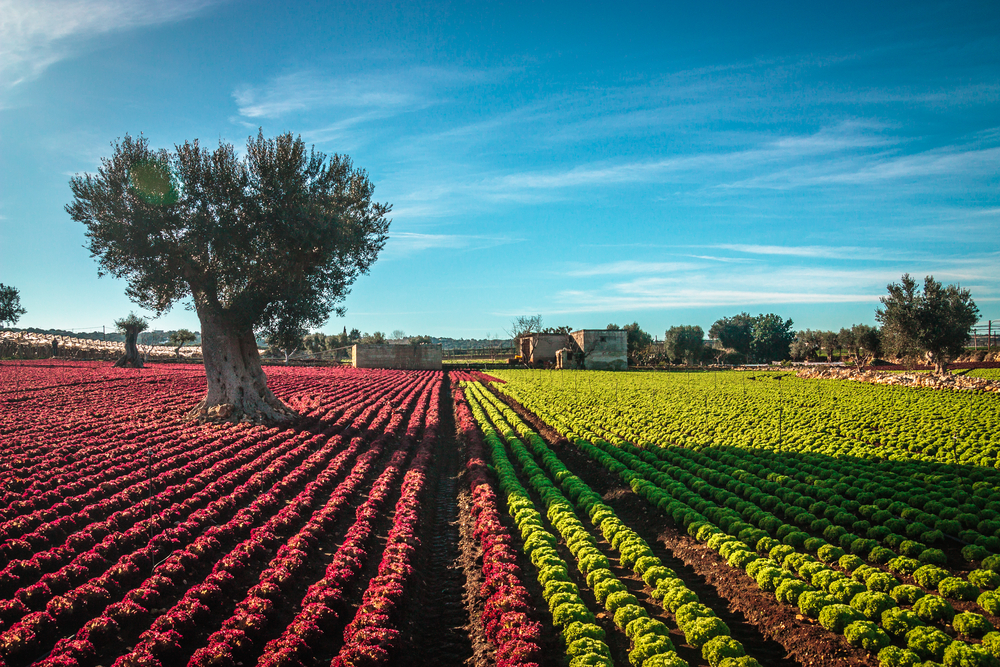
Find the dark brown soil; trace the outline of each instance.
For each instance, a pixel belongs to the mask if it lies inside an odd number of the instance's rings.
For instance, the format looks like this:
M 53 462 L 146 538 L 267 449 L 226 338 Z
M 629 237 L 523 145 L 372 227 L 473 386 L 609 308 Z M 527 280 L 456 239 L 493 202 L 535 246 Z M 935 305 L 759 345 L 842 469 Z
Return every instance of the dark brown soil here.
M 422 508 L 419 557 L 414 565 L 412 594 L 407 595 L 403 613 L 407 621 L 400 628 L 404 637 L 394 663 L 402 667 L 432 664 L 461 665 L 471 659 L 474 652 L 469 633 L 465 599 L 466 573 L 462 561 L 458 488 L 462 459 L 456 435 L 450 388 L 446 381 L 441 387 L 440 427 L 434 462 L 421 502 Z

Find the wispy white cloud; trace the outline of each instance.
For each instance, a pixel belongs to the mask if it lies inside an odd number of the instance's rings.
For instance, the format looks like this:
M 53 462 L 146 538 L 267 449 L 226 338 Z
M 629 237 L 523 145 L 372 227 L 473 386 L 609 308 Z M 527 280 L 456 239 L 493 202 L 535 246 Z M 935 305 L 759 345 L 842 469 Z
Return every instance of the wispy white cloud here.
M 382 257 L 388 259 L 403 257 L 429 250 L 442 249 L 465 250 L 478 250 L 516 242 L 520 240 L 515 238 L 496 236 L 433 234 L 409 232 L 392 232 Z
M 686 265 L 682 263 L 623 261 L 598 265 L 592 273 L 568 273 L 581 285 L 556 291 L 544 309 L 538 304 L 526 304 L 525 310 L 542 310 L 556 314 L 610 312 L 662 309 L 723 306 L 744 307 L 790 304 L 876 303 L 889 282 L 897 282 L 904 271 L 918 276 L 933 275 L 939 280 L 972 288 L 978 299 L 989 302 L 1000 294 L 995 268 L 999 253 L 981 253 L 967 256 L 897 260 L 893 266 L 818 265 L 780 264 L 764 262 L 747 265 Z M 838 259 L 838 251 L 824 252 L 818 246 L 807 249 L 810 254 L 781 254 L 782 263 L 792 256 L 807 259 Z M 589 284 L 586 279 L 602 275 L 622 276 L 626 279 L 603 284 Z M 759 246 L 765 255 L 774 256 L 769 246 Z
M 710 247 L 748 254 L 759 255 L 830 259 L 866 260 L 877 259 L 897 259 L 902 256 L 895 252 L 879 248 L 848 246 L 790 246 L 739 244 L 717 244 Z M 912 258 L 912 251 L 905 256 Z
M 51 65 L 74 54 L 86 39 L 113 32 L 183 20 L 196 14 L 218 0 L 0 0 L 0 88 L 8 88 L 21 82 L 38 76 Z
M 679 262 L 645 262 L 630 260 L 624 260 L 615 262 L 599 264 L 592 264 L 577 268 L 570 269 L 564 272 L 564 275 L 576 277 L 584 277 L 606 275 L 631 275 L 649 273 L 667 273 L 675 271 L 686 271 L 699 268 L 702 264 Z
M 377 110 L 373 116 L 361 114 L 354 117 L 356 122 L 373 117 L 384 117 L 401 111 L 423 108 L 436 103 L 441 92 L 457 86 L 465 86 L 478 83 L 500 74 L 500 70 L 483 70 L 431 67 L 414 67 L 405 69 L 370 70 L 358 75 L 349 76 L 333 75 L 315 70 L 303 70 L 273 77 L 263 84 L 238 86 L 232 93 L 240 115 L 246 118 L 277 118 L 289 113 L 322 109 Z

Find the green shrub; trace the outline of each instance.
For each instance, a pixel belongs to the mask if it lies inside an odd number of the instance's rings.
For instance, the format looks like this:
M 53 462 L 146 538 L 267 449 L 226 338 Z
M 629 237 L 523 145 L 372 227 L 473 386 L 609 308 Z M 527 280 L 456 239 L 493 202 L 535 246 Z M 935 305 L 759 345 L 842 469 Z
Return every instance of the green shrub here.
M 685 630 L 685 639 L 688 644 L 695 648 L 699 649 L 710 640 L 718 636 L 729 635 L 730 633 L 728 626 L 720 619 L 716 617 L 702 617 L 696 619 L 689 624 Z
M 825 628 L 833 632 L 842 633 L 845 628 L 853 622 L 863 620 L 863 615 L 859 612 L 844 604 L 833 604 L 825 607 L 820 611 L 819 618 L 820 624 Z
M 907 649 L 903 649 L 895 646 L 887 646 L 879 651 L 878 656 L 880 667 L 919 667 L 924 663 L 917 654 Z
M 543 596 L 547 599 L 558 593 L 568 592 L 578 595 L 579 591 L 578 587 L 573 582 L 559 581 L 552 581 L 545 585 L 543 592 Z
M 691 602 L 677 609 L 675 613 L 675 621 L 677 625 L 682 631 L 697 618 L 708 617 L 714 617 L 716 614 L 712 609 L 699 602 Z
M 738 658 L 745 655 L 745 651 L 742 645 L 738 641 L 726 636 L 717 636 L 704 644 L 702 648 L 702 657 L 709 662 L 710 667 L 718 667 L 725 658 Z
M 983 616 L 979 614 L 971 612 L 957 613 L 952 621 L 952 626 L 957 633 L 968 637 L 980 637 L 993 630 L 992 624 Z
M 870 591 L 887 592 L 901 584 L 896 578 L 889 574 L 881 571 L 879 571 L 870 575 L 865 582 L 866 586 Z
M 780 582 L 775 591 L 776 599 L 780 602 L 784 602 L 790 604 L 797 604 L 800 595 L 805 591 L 811 588 L 808 584 L 800 580 L 790 577 Z
M 898 551 L 904 556 L 913 558 L 917 558 L 926 548 L 923 544 L 912 540 L 904 540 L 899 546 Z
M 609 647 L 602 641 L 589 637 L 583 637 L 568 644 L 566 651 L 567 655 L 571 657 L 593 654 L 600 655 L 610 659 L 611 656 Z
M 881 619 L 881 625 L 886 632 L 897 637 L 902 637 L 913 628 L 926 625 L 912 610 L 905 610 L 898 607 L 894 607 L 883 612 Z
M 810 581 L 813 585 L 828 591 L 831 584 L 835 581 L 847 578 L 844 574 L 836 570 L 830 568 L 815 572 Z
M 872 621 L 878 621 L 881 617 L 883 612 L 896 606 L 896 602 L 891 597 L 885 593 L 870 591 L 866 591 L 858 594 L 850 601 L 850 606 L 854 609 L 862 613 L 867 620 Z
M 995 554 L 986 557 L 982 560 L 981 565 L 982 568 L 994 571 L 1000 573 L 1000 555 Z
M 653 634 L 657 634 L 665 636 L 669 635 L 669 630 L 663 622 L 648 616 L 639 616 L 625 625 L 625 634 L 630 640 L 640 635 Z
M 809 561 L 801 564 L 798 570 L 799 576 L 808 581 L 811 581 L 813 577 L 817 572 L 830 570 L 831 568 L 819 561 Z
M 755 544 L 755 548 L 759 553 L 768 554 L 775 546 L 779 546 L 780 542 L 770 537 L 763 537 Z
M 930 563 L 921 567 L 913 573 L 913 578 L 920 586 L 930 589 L 937 589 L 940 582 L 950 576 L 950 572 Z
M 585 605 L 578 603 L 566 603 L 561 605 L 552 611 L 552 616 L 554 624 L 561 627 L 566 626 L 574 622 L 591 623 L 595 620 L 593 614 L 589 611 Z
M 848 573 L 852 572 L 860 566 L 865 564 L 863 560 L 855 555 L 851 554 L 848 554 L 841 557 L 838 562 L 839 566 Z
M 754 561 L 749 562 L 745 568 L 746 573 L 751 577 L 755 579 L 760 570 L 767 567 L 773 567 L 773 562 L 766 558 L 761 558 Z
M 762 667 L 755 658 L 748 656 L 743 656 L 735 658 L 731 657 L 723 660 L 718 667 Z M 644 665 L 644 667 L 649 667 L 648 665 Z
M 585 574 L 598 569 L 608 569 L 611 565 L 607 557 L 600 553 L 591 553 L 579 559 L 578 564 L 581 571 Z
M 616 578 L 604 578 L 595 585 L 593 587 L 594 594 L 600 604 L 605 605 L 608 597 L 612 594 L 618 592 L 627 592 L 627 588 L 621 581 Z
M 548 565 L 541 568 L 539 572 L 538 580 L 543 586 L 550 581 L 572 581 L 565 566 L 561 565 Z
M 995 667 L 999 664 L 996 658 L 985 648 L 960 642 L 954 642 L 945 649 L 943 659 L 945 667 Z
M 850 548 L 851 553 L 856 554 L 864 559 L 878 544 L 874 539 L 862 538 L 859 537 L 851 543 Z
M 904 604 L 911 605 L 926 594 L 922 589 L 916 586 L 908 584 L 903 584 L 892 589 L 889 593 L 898 604 Z
M 598 625 L 591 623 L 586 623 L 575 621 L 566 626 L 562 631 L 562 635 L 566 643 L 569 644 L 581 638 L 588 637 L 599 640 L 604 640 L 606 636 L 604 629 Z
M 983 547 L 975 544 L 971 544 L 963 547 L 961 551 L 962 557 L 968 562 L 980 561 L 987 557 L 990 553 Z
M 848 579 L 834 581 L 830 586 L 829 593 L 839 602 L 845 604 L 849 603 L 856 595 L 866 591 L 865 585 Z
M 660 566 L 660 560 L 654 556 L 643 556 L 636 561 L 633 567 L 634 571 L 641 576 L 644 576 L 645 572 L 650 568 Z
M 928 626 L 920 626 L 909 631 L 906 635 L 907 647 L 923 659 L 941 661 L 946 647 L 952 643 L 952 639 L 939 629 Z
M 727 559 L 727 564 L 732 567 L 743 569 L 751 562 L 756 560 L 761 559 L 756 553 L 747 549 L 740 549 L 731 553 Z
M 563 591 L 561 592 L 557 592 L 550 596 L 547 601 L 550 611 L 562 604 L 580 602 L 579 594 L 571 591 Z
M 587 585 L 593 589 L 601 582 L 607 580 L 617 580 L 617 578 L 610 569 L 597 569 L 589 572 L 586 576 Z
M 694 592 L 687 588 L 682 586 L 678 586 L 667 591 L 662 600 L 663 606 L 670 611 L 674 612 L 680 607 L 688 603 L 697 601 L 698 597 Z
M 614 667 L 613 659 L 593 653 L 572 657 L 568 663 L 568 667 Z
M 681 658 L 675 653 L 664 653 L 654 655 L 648 658 L 642 663 L 642 667 L 688 667 L 688 663 Z
M 823 546 L 827 546 L 828 542 L 822 538 L 818 537 L 812 537 L 805 539 L 804 548 L 811 553 L 817 553 Z
M 648 568 L 642 575 L 643 581 L 648 585 L 655 588 L 661 579 L 676 577 L 676 573 L 671 569 L 661 565 Z
M 668 637 L 656 634 L 648 634 L 639 636 L 634 644 L 632 649 L 629 653 L 629 662 L 634 667 L 641 667 L 648 662 L 650 658 L 657 655 L 670 654 L 676 655 L 673 644 Z
M 887 566 L 890 571 L 901 575 L 911 575 L 921 567 L 921 563 L 915 559 L 902 556 L 898 556 L 888 562 Z
M 937 549 L 926 549 L 919 554 L 918 559 L 921 563 L 930 564 L 943 565 L 947 564 L 947 557 L 943 550 Z
M 881 546 L 877 546 L 868 553 L 867 560 L 872 563 L 881 564 L 885 564 L 896 557 L 896 553 L 890 549 Z
M 939 594 L 943 597 L 950 600 L 964 601 L 975 600 L 980 593 L 979 588 L 973 584 L 958 577 L 947 577 L 939 582 L 938 589 Z
M 1000 575 L 991 570 L 977 569 L 969 572 L 968 577 L 968 581 L 973 584 L 982 589 L 992 590 L 1000 586 Z
M 868 621 L 855 621 L 846 627 L 844 631 L 844 635 L 848 642 L 856 646 L 860 646 L 870 651 L 876 652 L 882 648 L 890 644 L 890 640 L 887 634 L 878 627 L 875 623 Z
M 616 591 L 607 596 L 604 602 L 605 608 L 610 612 L 614 613 L 621 608 L 627 605 L 638 605 L 638 601 L 636 597 L 626 591 Z
M 993 591 L 985 591 L 977 599 L 977 604 L 988 613 L 995 616 L 1000 615 L 1000 594 Z
M 792 576 L 787 572 L 775 567 L 767 567 L 759 570 L 755 580 L 759 587 L 763 590 L 769 592 L 774 592 L 781 581 Z
M 830 595 L 821 591 L 803 591 L 798 598 L 798 604 L 800 612 L 806 617 L 817 619 L 822 608 L 836 602 L 834 598 Z
M 615 624 L 618 628 L 625 629 L 630 622 L 638 618 L 649 616 L 644 608 L 635 604 L 628 604 L 618 608 L 614 613 L 613 619 Z
M 852 579 L 860 583 L 865 583 L 868 577 L 880 571 L 879 569 L 866 564 L 856 567 L 851 574 Z
M 942 620 L 950 622 L 955 613 L 953 608 L 950 603 L 938 596 L 934 595 L 927 595 L 922 597 L 913 605 L 913 609 L 921 619 L 928 623 L 932 623 Z
M 994 657 L 1000 658 L 1000 632 L 992 632 L 983 637 L 982 644 L 983 648 L 987 649 Z
M 791 553 L 795 553 L 795 549 L 794 547 L 782 544 L 778 544 L 769 551 L 769 557 L 777 563 L 782 563 L 785 557 Z
M 817 555 L 819 559 L 826 563 L 831 563 L 838 560 L 845 555 L 845 550 L 831 544 L 827 544 L 819 548 Z

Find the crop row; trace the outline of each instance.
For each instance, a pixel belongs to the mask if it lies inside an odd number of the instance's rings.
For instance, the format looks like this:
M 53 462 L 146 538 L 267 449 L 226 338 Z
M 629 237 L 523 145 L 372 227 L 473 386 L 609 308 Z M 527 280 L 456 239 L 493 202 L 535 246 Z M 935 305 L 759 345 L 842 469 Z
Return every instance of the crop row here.
M 542 626 L 535 618 L 530 595 L 523 582 L 512 537 L 501 521 L 496 494 L 490 481 L 482 437 L 462 390 L 455 386 L 452 395 L 457 425 L 466 453 L 466 468 L 472 503 L 471 511 L 474 521 L 473 533 L 480 546 L 483 578 L 480 594 L 485 600 L 481 616 L 484 633 L 496 649 L 495 658 L 498 667 L 525 667 L 538 663 L 542 657 L 539 642 Z
M 384 607 L 400 585 L 409 565 L 397 543 L 412 549 L 422 480 L 437 438 L 440 373 L 335 373 L 280 377 L 274 383 L 290 402 L 312 412 L 314 430 L 284 431 L 243 426 L 222 427 L 183 425 L 163 434 L 154 427 L 158 420 L 134 424 L 147 430 L 120 449 L 97 442 L 83 456 L 51 459 L 41 450 L 32 455 L 31 474 L 19 478 L 24 490 L 0 505 L 4 538 L 0 544 L 0 663 L 62 665 L 230 664 L 254 659 L 273 664 L 292 664 L 295 651 L 319 642 L 327 652 L 363 645 L 363 632 L 345 642 L 334 628 L 348 626 L 355 587 L 369 585 L 373 605 Z M 363 583 L 357 579 L 374 545 L 372 536 L 396 495 L 392 548 L 383 551 L 378 581 Z M 391 630 L 391 621 L 369 614 L 355 620 L 369 630 Z M 17 430 L 0 438 L 0 449 L 20 438 Z M 357 506 L 354 524 L 344 524 L 351 506 Z M 287 624 L 288 608 L 296 618 Z M 339 547 L 327 553 L 335 538 Z
M 1000 609 L 995 595 L 941 568 L 944 553 L 901 538 L 899 542 L 922 560 L 896 555 L 872 539 L 841 532 L 841 543 L 856 553 L 851 554 L 819 537 L 810 537 L 802 527 L 821 528 L 810 510 L 832 509 L 831 518 L 859 523 L 846 509 L 863 510 L 868 517 L 891 510 L 902 513 L 914 526 L 929 513 L 902 502 L 911 498 L 904 490 L 890 490 L 874 481 L 863 484 L 849 476 L 823 478 L 807 475 L 800 481 L 767 470 L 780 459 L 776 454 L 756 461 L 745 451 L 712 448 L 697 452 L 679 448 L 635 447 L 621 438 L 610 444 L 585 427 L 581 418 L 570 419 L 542 409 L 542 415 L 584 452 L 627 482 L 641 496 L 722 555 L 731 565 L 745 570 L 763 590 L 774 592 L 778 600 L 798 605 L 803 614 L 816 618 L 830 630 L 843 631 L 849 641 L 873 650 L 884 649 L 880 654 L 884 664 L 914 664 L 917 659 L 944 659 L 946 664 L 989 665 L 996 657 L 972 641 L 955 641 L 944 629 L 970 640 L 992 630 L 990 619 L 974 612 L 957 613 L 946 597 L 956 600 L 977 599 L 993 620 Z M 914 493 L 915 505 L 926 509 L 957 510 L 938 521 L 954 521 L 960 510 L 991 512 L 991 489 L 980 486 L 978 496 L 934 498 Z M 807 496 L 808 482 L 823 491 L 815 482 L 832 481 L 831 486 L 873 504 L 845 508 Z M 992 569 L 1000 565 L 1000 560 L 992 556 L 982 563 L 989 569 L 975 570 L 968 578 L 985 587 L 995 588 L 1000 579 Z M 993 651 L 1000 649 L 1000 634 L 987 634 L 985 644 Z M 890 634 L 905 641 L 906 649 L 890 645 Z M 912 577 L 913 584 L 903 584 L 893 574 Z M 765 507 L 782 511 L 788 522 L 767 511 Z M 968 523 L 979 526 L 985 520 L 969 518 Z M 983 555 L 967 547 L 966 555 Z
M 532 397 L 549 405 L 558 405 L 569 413 L 586 414 L 592 423 L 615 428 L 630 442 L 691 447 L 728 445 L 742 448 L 810 452 L 832 457 L 847 456 L 877 460 L 915 460 L 985 466 L 992 475 L 1000 452 L 1000 407 L 994 394 L 975 394 L 826 380 L 805 380 L 788 374 L 714 373 L 619 374 L 572 371 L 557 373 L 537 371 L 497 370 L 492 373 L 506 382 L 503 390 L 523 403 Z
M 729 635 L 728 628 L 673 571 L 663 565 L 647 544 L 602 501 L 601 497 L 568 470 L 542 439 L 505 406 L 474 384 L 467 384 L 467 391 L 472 395 L 487 437 L 495 437 L 493 427 L 499 430 L 521 468 L 523 475 L 545 504 L 548 517 L 576 559 L 578 567 L 597 599 L 613 617 L 615 625 L 632 642 L 628 660 L 634 665 L 680 665 L 687 664 L 676 655 L 665 623 L 652 617 L 641 603 L 613 573 L 611 564 L 575 513 L 580 511 L 610 544 L 622 566 L 631 569 L 653 589 L 669 589 L 672 597 L 662 604 L 683 634 L 685 643 L 701 651 L 710 665 L 757 665 L 756 660 L 745 655 L 744 647 Z M 578 660 L 582 648 L 575 644 L 574 632 L 563 630 L 569 654 Z M 535 546 L 530 535 L 524 543 L 527 550 Z M 549 599 L 549 605 L 558 604 L 559 598 L 554 595 Z M 591 644 L 591 650 L 597 654 L 601 647 Z M 554 610 L 553 620 L 559 622 Z M 610 662 L 610 654 L 603 657 Z

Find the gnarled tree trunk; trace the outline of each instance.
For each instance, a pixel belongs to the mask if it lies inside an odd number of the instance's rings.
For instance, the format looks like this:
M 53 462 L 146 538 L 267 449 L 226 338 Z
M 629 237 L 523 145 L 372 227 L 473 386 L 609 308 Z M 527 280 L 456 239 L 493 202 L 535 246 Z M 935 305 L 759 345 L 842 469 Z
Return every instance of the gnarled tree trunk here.
M 204 306 L 198 306 L 198 312 L 201 323 L 202 346 L 207 382 L 207 396 L 186 416 L 201 421 L 244 421 L 276 424 L 293 420 L 299 416 L 275 396 L 267 386 L 267 378 L 261 366 L 261 361 L 252 328 L 235 326 L 225 318 L 224 314 Z
M 126 330 L 125 349 L 125 355 L 115 363 L 114 367 L 121 367 L 144 368 L 143 360 L 137 346 L 137 338 L 140 332 L 137 330 Z

